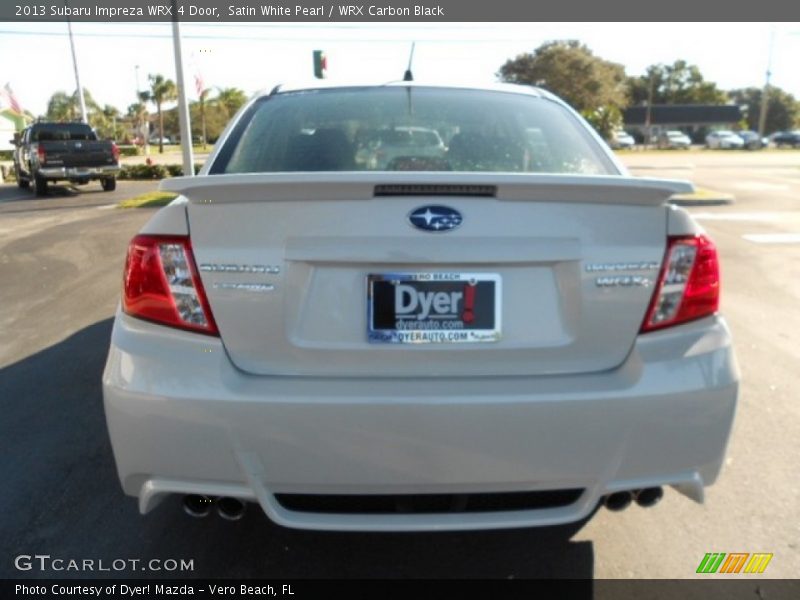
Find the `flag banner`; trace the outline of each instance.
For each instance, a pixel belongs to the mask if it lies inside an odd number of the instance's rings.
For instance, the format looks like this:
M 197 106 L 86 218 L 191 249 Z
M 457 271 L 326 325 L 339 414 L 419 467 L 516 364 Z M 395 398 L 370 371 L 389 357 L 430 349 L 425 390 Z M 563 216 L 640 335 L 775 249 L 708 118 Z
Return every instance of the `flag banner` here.
M 193 75 L 193 76 L 197 98 L 201 98 L 203 93 L 206 89 L 205 81 L 202 72 L 197 55 L 193 52 L 190 56 L 189 63 L 189 69 Z
M 9 108 L 14 112 L 21 115 L 23 112 L 22 108 L 9 83 L 6 83 L 0 92 L 0 108 Z

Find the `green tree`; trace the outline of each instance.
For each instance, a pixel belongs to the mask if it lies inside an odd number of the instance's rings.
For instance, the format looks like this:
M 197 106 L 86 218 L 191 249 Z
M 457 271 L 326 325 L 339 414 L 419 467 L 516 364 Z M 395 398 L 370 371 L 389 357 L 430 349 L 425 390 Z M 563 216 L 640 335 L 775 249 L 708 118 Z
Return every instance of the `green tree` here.
M 74 120 L 77 118 L 79 110 L 77 106 L 77 102 L 74 94 L 70 95 L 63 91 L 56 91 L 50 98 L 47 105 L 46 119 L 56 121 L 65 121 Z
M 229 120 L 247 100 L 245 92 L 239 88 L 218 88 L 218 95 L 212 102 L 222 109 Z
M 599 58 L 585 45 L 573 40 L 561 40 L 544 43 L 531 53 L 522 54 L 502 65 L 497 75 L 501 80 L 513 83 L 535 85 L 550 90 L 575 108 L 606 137 L 621 123 L 621 110 L 627 103 L 626 75 L 622 65 Z
M 778 131 L 793 129 L 796 125 L 800 125 L 800 102 L 791 94 L 775 86 L 770 86 L 768 97 L 768 107 L 764 133 L 768 134 Z M 749 88 L 733 90 L 728 93 L 735 103 L 744 107 L 747 126 L 750 130 L 758 131 L 763 92 L 761 88 Z
M 118 134 L 116 123 L 119 113 L 115 106 L 107 105 L 101 107 L 95 100 L 89 90 L 84 89 L 84 101 L 86 106 L 88 123 L 94 128 L 100 137 L 116 138 Z M 57 91 L 50 98 L 47 105 L 46 118 L 55 121 L 75 121 L 81 118 L 79 97 L 77 91 L 70 94 L 64 91 Z
M 715 83 L 706 81 L 696 65 L 691 65 L 683 60 L 677 60 L 671 65 L 658 64 L 649 66 L 644 75 L 628 78 L 629 95 L 632 105 L 648 103 L 652 93 L 652 104 L 725 104 L 729 100 L 724 91 L 718 89 Z
M 147 109 L 147 105 L 150 96 L 149 92 L 143 91 L 138 92 L 139 101 L 128 106 L 127 113 L 126 115 L 132 125 L 136 136 L 141 132 L 144 124 L 148 122 L 148 118 L 149 114 Z M 147 138 L 150 136 L 146 134 L 143 143 L 147 143 Z
M 150 83 L 149 100 L 155 104 L 159 123 L 159 153 L 163 153 L 164 123 L 164 117 L 162 108 L 164 103 L 177 99 L 177 88 L 174 82 L 159 74 L 150 74 L 148 77 Z
M 92 111 L 89 117 L 90 123 L 96 131 L 100 138 L 117 139 L 125 132 L 120 121 L 121 117 L 120 111 L 112 105 L 107 104 L 100 108 Z
M 224 129 L 229 120 L 227 110 L 212 100 L 206 100 L 202 107 L 205 117 L 207 143 L 214 143 Z M 198 100 L 189 104 L 193 135 L 202 139 L 203 133 L 202 127 L 203 121 L 203 115 L 201 115 L 201 104 Z M 173 135 L 179 131 L 179 124 L 178 111 L 174 108 L 164 111 L 164 126 L 166 135 Z

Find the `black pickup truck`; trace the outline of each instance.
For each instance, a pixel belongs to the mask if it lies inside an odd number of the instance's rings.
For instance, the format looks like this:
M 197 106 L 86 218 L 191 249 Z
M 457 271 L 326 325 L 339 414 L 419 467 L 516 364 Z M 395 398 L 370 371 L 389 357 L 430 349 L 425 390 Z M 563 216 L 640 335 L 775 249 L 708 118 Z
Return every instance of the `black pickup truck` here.
M 116 175 L 119 171 L 119 149 L 113 141 L 99 141 L 93 129 L 85 123 L 68 123 L 36 122 L 25 129 L 12 140 L 15 145 L 13 157 L 16 178 L 20 188 L 29 188 L 32 184 L 36 195 L 46 195 L 49 182 L 66 181 L 83 185 L 91 180 L 100 180 L 104 191 L 113 191 L 116 186 Z

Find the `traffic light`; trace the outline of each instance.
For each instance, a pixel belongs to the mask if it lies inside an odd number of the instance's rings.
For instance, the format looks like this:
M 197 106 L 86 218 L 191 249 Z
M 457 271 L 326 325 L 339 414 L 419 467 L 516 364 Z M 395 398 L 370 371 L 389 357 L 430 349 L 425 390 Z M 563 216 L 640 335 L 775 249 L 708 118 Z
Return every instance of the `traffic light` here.
M 313 56 L 314 76 L 317 78 L 322 79 L 326 77 L 327 71 L 327 58 L 324 52 L 320 50 L 313 50 Z

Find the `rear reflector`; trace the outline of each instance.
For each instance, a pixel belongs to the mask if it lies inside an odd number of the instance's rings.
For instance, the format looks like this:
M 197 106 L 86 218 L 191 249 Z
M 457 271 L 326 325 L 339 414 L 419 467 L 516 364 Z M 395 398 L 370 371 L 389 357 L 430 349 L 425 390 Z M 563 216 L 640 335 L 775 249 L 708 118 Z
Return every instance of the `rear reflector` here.
M 130 243 L 126 260 L 123 282 L 122 304 L 124 312 L 130 315 L 162 324 L 212 335 L 219 335 L 193 257 L 189 236 L 159 236 L 137 235 Z
M 641 329 L 644 333 L 711 315 L 718 310 L 720 287 L 719 265 L 716 247 L 706 235 L 685 237 L 670 237 L 656 288 Z

